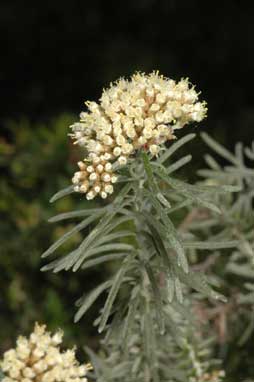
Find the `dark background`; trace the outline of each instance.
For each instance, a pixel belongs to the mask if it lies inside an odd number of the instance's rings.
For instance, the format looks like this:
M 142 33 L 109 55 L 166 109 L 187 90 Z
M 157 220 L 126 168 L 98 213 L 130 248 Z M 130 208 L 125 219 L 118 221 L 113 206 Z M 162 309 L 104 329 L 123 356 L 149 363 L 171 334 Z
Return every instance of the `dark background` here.
M 27 1 L 23 2 L 19 1 L 6 1 L 1 3 L 0 13 L 1 39 L 4 39 L 1 50 L 1 122 L 10 118 L 18 118 L 24 115 L 35 121 L 45 120 L 59 113 L 69 111 L 78 113 L 85 99 L 95 99 L 100 95 L 101 89 L 120 76 L 127 76 L 138 70 L 147 72 L 157 69 L 167 76 L 179 79 L 183 76 L 188 77 L 202 92 L 209 105 L 209 118 L 206 123 L 206 130 L 212 133 L 215 128 L 228 134 L 227 139 L 231 144 L 237 139 L 249 141 L 254 118 L 252 99 L 253 91 L 253 8 L 252 2 L 231 0 L 225 1 L 138 0 L 120 1 L 58 1 Z
M 199 128 L 207 132 L 231 149 L 238 140 L 248 144 L 254 139 L 253 70 L 254 64 L 253 41 L 253 25 L 254 7 L 250 1 L 180 1 L 175 0 L 81 1 L 54 0 L 50 1 L 8 1 L 0 2 L 0 38 L 1 42 L 0 77 L 1 102 L 0 107 L 0 169 L 3 175 L 0 181 L 0 252 L 0 351 L 4 350 L 11 346 L 18 333 L 28 333 L 36 320 L 46 322 L 51 329 L 61 326 L 65 330 L 67 344 L 84 345 L 85 341 L 96 347 L 97 337 L 91 325 L 98 309 L 93 310 L 77 325 L 73 325 L 74 303 L 83 291 L 88 291 L 103 278 L 103 272 L 110 270 L 103 268 L 79 275 L 67 274 L 55 275 L 40 273 L 40 254 L 68 229 L 72 228 L 72 223 L 50 226 L 46 219 L 57 213 L 83 207 L 86 202 L 80 196 L 68 197 L 52 206 L 48 201 L 55 192 L 69 184 L 78 156 L 67 138 L 68 125 L 77 120 L 85 99 L 96 100 L 100 95 L 102 89 L 120 76 L 128 76 L 138 70 L 147 72 L 158 70 L 166 76 L 176 79 L 187 76 L 202 92 L 201 98 L 208 102 L 208 117 Z M 205 150 L 198 140 L 192 147 L 195 169 Z M 63 249 L 68 251 L 81 237 L 77 237 Z

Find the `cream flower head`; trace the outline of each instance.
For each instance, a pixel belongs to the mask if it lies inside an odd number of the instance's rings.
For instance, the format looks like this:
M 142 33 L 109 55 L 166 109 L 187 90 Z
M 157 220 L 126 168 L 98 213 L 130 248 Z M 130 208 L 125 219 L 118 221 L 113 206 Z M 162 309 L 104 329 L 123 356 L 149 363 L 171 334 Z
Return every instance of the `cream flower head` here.
M 148 75 L 141 73 L 134 74 L 130 80 L 121 79 L 111 85 L 108 89 L 104 90 L 98 103 L 89 101 L 85 103 L 89 111 L 80 113 L 80 122 L 71 125 L 72 132 L 71 136 L 76 144 L 86 149 L 88 155 L 83 161 L 78 163 L 80 171 L 76 172 L 73 178 L 74 190 L 86 194 L 87 199 L 92 199 L 99 194 L 103 199 L 113 192 L 113 184 L 117 181 L 117 177 L 112 170 L 112 164 L 125 165 L 130 157 L 139 149 L 149 150 L 152 156 L 156 156 L 164 142 L 175 139 L 174 131 L 183 127 L 191 122 L 200 122 L 206 115 L 207 110 L 205 102 L 198 102 L 198 94 L 187 79 L 181 79 L 178 83 L 161 75 L 157 71 Z
M 190 382 L 221 382 L 224 380 L 225 374 L 224 370 L 216 370 L 214 371 L 208 374 L 208 372 L 199 377 L 192 377 L 190 378 Z
M 63 333 L 60 330 L 53 335 L 46 331 L 46 326 L 42 325 L 36 324 L 34 330 L 28 339 L 20 336 L 17 341 L 15 350 L 14 348 L 4 353 L 3 359 L 0 363 L 0 366 L 5 376 L 1 382 L 87 382 L 86 374 L 87 370 L 91 369 L 91 365 L 80 365 L 76 359 L 75 354 L 75 350 L 67 350 L 61 353 L 59 346 L 62 342 Z

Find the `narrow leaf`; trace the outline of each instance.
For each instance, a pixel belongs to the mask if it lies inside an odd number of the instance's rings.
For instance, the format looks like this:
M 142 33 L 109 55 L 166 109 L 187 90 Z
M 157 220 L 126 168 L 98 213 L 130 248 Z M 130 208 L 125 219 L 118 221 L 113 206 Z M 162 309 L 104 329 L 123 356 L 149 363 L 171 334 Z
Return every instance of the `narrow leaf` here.
M 205 160 L 209 167 L 214 170 L 220 170 L 221 168 L 220 166 L 214 158 L 208 154 L 207 153 L 204 157 Z
M 123 327 L 121 337 L 121 344 L 123 349 L 127 351 L 128 351 L 127 346 L 127 341 L 135 319 L 135 315 L 138 307 L 138 302 L 139 302 L 138 298 L 135 298 L 131 300 L 129 304 L 127 316 L 126 316 Z
M 115 277 L 112 284 L 108 297 L 104 306 L 98 331 L 100 333 L 103 331 L 106 325 L 108 319 L 110 315 L 113 304 L 120 288 L 125 274 L 128 268 L 129 264 L 129 258 L 128 261 L 125 261 L 120 268 Z
M 213 139 L 206 133 L 201 133 L 201 136 L 204 141 L 205 141 L 207 145 L 220 155 L 231 162 L 238 166 L 239 164 L 239 162 L 228 150 Z
M 174 172 L 188 163 L 192 160 L 192 156 L 190 155 L 188 155 L 180 159 L 173 164 L 169 166 L 166 170 L 166 172 L 168 175 Z
M 176 277 L 174 281 L 175 283 L 175 289 L 176 297 L 180 304 L 184 303 L 183 302 L 183 294 L 180 280 Z
M 113 218 L 115 214 L 109 214 L 109 216 L 105 217 L 105 220 L 102 220 L 93 230 L 87 237 L 81 245 L 77 251 L 77 261 L 74 267 L 73 266 L 73 271 L 76 272 L 83 262 L 87 257 L 91 256 L 91 253 L 96 253 L 97 241 L 95 240 L 99 237 L 97 236 L 102 236 L 109 232 L 121 224 L 132 219 L 132 217 L 130 216 L 124 216 L 117 218 L 113 221 Z M 111 219 L 113 222 L 110 223 Z M 89 254 L 86 253 L 89 252 Z
M 177 232 L 173 224 L 163 210 L 162 208 L 160 211 L 163 221 L 163 225 L 148 214 L 144 213 L 146 220 L 149 224 L 156 232 L 158 227 L 158 235 L 160 236 L 160 232 L 162 232 L 165 240 L 165 246 L 167 241 L 168 241 L 177 254 L 178 262 L 179 266 L 183 268 L 186 273 L 188 272 L 188 263 L 185 254 L 184 250 L 183 245 L 177 234 Z M 156 209 L 161 208 L 156 201 L 155 206 Z M 154 198 L 150 195 L 152 203 L 154 203 Z M 165 255 L 163 259 L 167 259 L 167 253 L 165 258 Z M 162 250 L 162 255 L 165 252 Z M 161 244 L 160 247 L 162 249 Z
M 188 275 L 182 272 L 178 269 L 176 269 L 177 274 L 182 283 L 195 290 L 207 297 L 215 299 L 220 300 L 223 302 L 227 302 L 224 296 L 216 292 L 211 288 L 206 279 L 205 275 L 200 273 L 191 271 Z
M 165 330 L 165 324 L 163 316 L 163 308 L 162 299 L 156 280 L 152 269 L 148 263 L 147 262 L 144 266 L 148 277 L 154 294 L 154 301 L 157 308 L 156 309 L 156 314 L 158 318 L 158 322 L 159 328 L 161 334 L 164 334 Z
M 202 206 L 212 210 L 213 211 L 217 213 L 221 213 L 220 209 L 212 203 L 203 198 L 193 191 L 191 189 L 186 183 L 182 182 L 171 177 L 168 177 L 162 170 L 158 170 L 156 174 L 168 184 L 179 192 L 194 203 Z
M 219 242 L 207 241 L 201 242 L 197 241 L 189 242 L 184 242 L 183 244 L 185 248 L 204 249 L 208 250 L 223 249 L 230 248 L 234 248 L 238 246 L 240 242 L 239 240 L 234 240 L 230 241 L 225 241 Z
M 61 198 L 74 192 L 74 186 L 72 185 L 70 186 L 69 186 L 53 195 L 50 200 L 50 203 L 52 203 Z
M 82 297 L 82 301 L 79 301 L 80 307 L 75 316 L 74 321 L 75 323 L 79 321 L 80 319 L 86 312 L 101 294 L 112 285 L 112 280 L 109 280 L 100 285 L 91 292 L 89 293 L 87 297 L 83 298 Z
M 80 231 L 88 226 L 94 221 L 101 215 L 101 211 L 100 213 L 95 214 L 85 219 L 80 223 L 78 224 L 69 231 L 67 232 L 61 237 L 52 245 L 42 254 L 42 258 L 44 258 L 48 256 L 52 253 L 60 246 L 66 241 L 73 235 Z
M 196 134 L 188 134 L 173 144 L 158 158 L 157 163 L 161 163 L 160 164 L 164 162 L 177 150 L 186 143 L 191 140 L 195 138 Z
M 87 269 L 97 265 L 102 264 L 108 261 L 112 261 L 122 259 L 122 258 L 127 256 L 128 253 L 124 252 L 123 253 L 119 253 L 109 254 L 93 259 L 87 261 L 82 265 L 82 269 Z
M 87 216 L 99 213 L 100 211 L 103 212 L 104 208 L 98 208 L 94 209 L 87 209 L 75 211 L 68 212 L 66 213 L 62 213 L 55 216 L 51 217 L 48 221 L 52 223 L 67 219 L 69 219 L 79 217 Z
M 135 236 L 137 235 L 133 232 L 129 230 L 122 230 L 106 235 L 97 240 L 97 245 L 100 245 L 109 242 L 114 242 L 116 239 L 129 237 L 131 236 Z

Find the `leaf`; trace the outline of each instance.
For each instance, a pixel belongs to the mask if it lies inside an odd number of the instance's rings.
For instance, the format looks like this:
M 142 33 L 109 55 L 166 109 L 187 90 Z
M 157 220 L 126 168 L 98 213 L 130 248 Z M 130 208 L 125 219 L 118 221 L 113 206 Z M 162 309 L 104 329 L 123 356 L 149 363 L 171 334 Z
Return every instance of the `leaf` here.
M 239 240 L 233 240 L 231 241 L 223 241 L 219 242 L 207 241 L 200 242 L 198 241 L 188 242 L 184 242 L 183 244 L 185 248 L 203 249 L 210 250 L 220 249 L 233 248 L 238 246 L 240 242 Z
M 100 334 L 104 329 L 108 320 L 114 302 L 122 283 L 125 274 L 128 269 L 129 263 L 132 258 L 132 257 L 125 260 L 114 278 L 112 284 L 109 294 L 103 309 L 100 324 L 98 330 Z
M 87 269 L 97 265 L 102 264 L 108 261 L 110 261 L 122 259 L 122 258 L 127 256 L 128 252 L 122 252 L 124 253 L 119 253 L 109 254 L 102 256 L 101 256 L 98 258 L 92 259 L 87 261 L 82 265 L 82 269 Z
M 214 158 L 208 154 L 207 153 L 204 157 L 205 160 L 208 165 L 209 166 L 214 170 L 220 170 L 221 168 L 220 166 Z
M 90 359 L 94 369 L 97 379 L 100 377 L 100 373 L 102 373 L 105 379 L 108 373 L 108 367 L 102 357 L 98 357 L 92 350 L 85 346 L 84 349 L 88 355 Z
M 187 260 L 185 256 L 183 245 L 178 237 L 177 233 L 173 224 L 169 218 L 164 216 L 164 225 L 157 221 L 147 213 L 143 213 L 150 228 L 153 227 L 153 234 L 157 231 L 157 243 L 159 244 L 161 251 L 162 256 L 163 254 L 166 262 L 168 254 L 162 249 L 162 245 L 163 241 L 161 237 L 158 241 L 158 235 L 160 238 L 160 232 L 163 233 L 164 240 L 169 242 L 174 250 L 176 251 L 178 260 L 178 265 L 183 267 L 184 271 L 188 273 L 188 264 Z M 164 210 L 160 212 L 164 215 Z M 155 208 L 159 208 L 158 207 L 157 203 Z M 153 204 L 153 199 L 152 202 Z
M 224 168 L 226 175 L 229 174 L 229 175 L 233 174 L 235 177 L 239 177 L 239 175 L 244 176 L 253 176 L 254 174 L 254 170 L 252 169 L 241 167 L 235 168 L 237 167 L 229 166 L 225 166 Z
M 160 236 L 159 232 L 157 231 L 157 227 L 155 223 L 154 227 L 148 220 L 147 223 L 151 232 L 153 241 L 154 241 L 154 246 L 157 252 L 162 258 L 165 268 L 167 288 L 167 297 L 170 303 L 173 301 L 175 289 L 174 284 L 174 276 L 172 267 L 168 254 L 166 250 L 162 239 Z
M 168 301 L 171 303 L 173 301 L 175 292 L 175 286 L 174 288 L 175 282 L 174 276 L 172 271 L 171 271 L 168 276 L 166 280 L 167 286 L 167 291 Z
M 1 369 L 0 370 L 0 382 L 4 379 L 5 376 L 4 375 Z
M 134 236 L 135 238 L 136 234 L 132 231 L 128 230 L 121 230 L 116 232 L 115 232 L 108 235 L 104 236 L 100 239 L 97 241 L 97 245 L 100 245 L 108 242 L 112 242 L 115 240 L 120 238 Z
M 143 330 L 144 330 L 143 334 L 144 352 L 147 360 L 150 361 L 151 361 L 151 354 L 150 339 L 150 335 L 152 327 L 152 325 L 150 313 L 151 311 L 148 306 L 147 301 L 144 301 L 144 312 L 142 312 L 142 315 L 141 315 L 143 323 Z
M 188 155 L 180 159 L 173 164 L 169 166 L 166 170 L 167 175 L 168 175 L 174 172 L 188 163 L 192 160 L 192 156 L 190 155 Z
M 94 238 L 102 232 L 103 227 L 108 224 L 110 220 L 112 220 L 115 215 L 120 211 L 123 206 L 123 201 L 125 197 L 131 188 L 130 184 L 124 186 L 117 196 L 112 204 L 107 207 L 107 213 L 103 208 L 98 210 L 98 213 L 95 213 L 91 216 L 85 219 L 71 230 L 65 234 L 51 246 L 48 250 L 43 253 L 42 257 L 46 257 L 52 253 L 61 245 L 73 235 L 86 227 L 102 215 L 105 214 L 105 215 L 93 230 L 88 236 L 81 244 L 78 249 L 72 252 L 72 262 L 73 260 L 77 261 L 79 257 L 82 252 L 90 243 Z
M 157 193 L 161 192 L 160 191 L 158 187 L 158 186 L 154 180 L 152 167 L 151 167 L 147 153 L 143 151 L 142 153 L 142 157 L 145 171 L 147 176 L 149 185 L 150 185 L 151 189 Z
M 178 256 L 179 266 L 182 266 L 186 273 L 188 270 L 188 264 L 181 241 L 180 240 L 177 235 L 177 233 L 173 224 L 165 211 L 165 209 L 161 207 L 161 204 L 154 198 L 154 194 L 158 195 L 160 192 L 157 184 L 154 179 L 152 167 L 151 167 L 147 156 L 144 152 L 142 155 L 145 169 L 152 192 L 147 192 L 148 197 L 158 214 L 162 220 L 166 229 L 166 235 L 171 245 L 176 252 Z
M 238 342 L 239 345 L 242 346 L 247 342 L 253 332 L 254 328 L 254 312 L 252 308 L 251 317 L 249 324 L 245 330 L 244 331 Z
M 118 363 L 113 367 L 112 372 L 112 380 L 117 378 L 119 381 L 119 377 L 123 381 L 127 374 L 128 375 L 130 369 L 131 363 L 132 362 L 124 362 Z M 102 382 L 104 382 L 103 380 Z
M 50 255 L 51 254 L 60 246 L 66 241 L 73 235 L 80 231 L 88 226 L 97 219 L 98 219 L 102 212 L 100 210 L 100 213 L 95 214 L 85 219 L 80 223 L 78 224 L 69 231 L 67 232 L 62 236 L 52 245 L 42 254 L 42 258 L 44 258 Z
M 110 344 L 114 342 L 116 343 L 120 340 L 121 334 L 122 322 L 125 316 L 127 309 L 128 301 L 124 298 L 123 297 L 120 301 L 116 302 L 114 308 L 113 308 L 111 313 L 112 315 L 112 319 L 103 340 L 103 344 L 106 346 L 110 346 Z M 99 325 L 100 321 L 99 319 L 97 325 Z
M 142 364 L 143 357 L 139 354 L 137 354 L 133 361 L 133 362 L 131 366 L 131 373 L 132 375 L 137 374 L 142 367 L 141 362 Z M 131 380 L 130 382 L 132 382 Z
M 251 160 L 254 160 L 254 148 L 253 146 L 253 151 L 247 147 L 246 149 L 245 147 L 245 153 L 247 157 Z
M 181 181 L 175 179 L 171 177 L 169 178 L 163 171 L 159 169 L 156 174 L 158 176 L 162 179 L 168 184 L 175 189 L 181 194 L 192 201 L 194 203 L 202 206 L 212 210 L 213 211 L 220 214 L 221 212 L 219 208 L 212 203 L 208 201 L 204 198 L 200 197 L 197 192 L 195 193 L 193 189 L 193 192 L 189 186 L 185 183 Z
M 195 138 L 196 134 L 187 134 L 189 135 L 185 135 L 184 137 L 177 141 L 173 144 L 158 158 L 157 163 L 163 164 L 162 163 L 164 162 L 179 148 L 189 141 Z
M 188 199 L 187 199 L 183 201 L 178 203 L 168 211 L 168 213 L 172 213 L 182 208 L 184 208 L 190 206 L 192 203 L 192 201 Z
M 86 258 L 91 256 L 95 254 L 98 255 L 105 252 L 112 251 L 133 251 L 134 249 L 132 245 L 123 243 L 113 243 L 111 244 L 106 244 L 94 247 L 90 249 L 86 252 Z
M 42 272 L 47 271 L 53 269 L 54 274 L 63 270 L 67 270 L 71 267 L 72 267 L 75 261 L 75 256 L 76 250 L 75 250 L 66 255 L 62 258 L 59 259 L 59 258 L 42 267 L 41 270 Z
M 175 309 L 172 308 L 172 305 L 168 305 L 170 304 L 166 305 L 164 309 L 165 313 L 167 316 L 167 323 L 169 327 L 171 334 L 179 347 L 180 348 L 182 348 L 185 342 L 183 338 L 183 334 L 179 322 L 175 322 L 176 320 L 172 318 L 175 316 Z M 184 313 L 182 312 L 184 308 L 184 305 L 181 304 L 177 304 L 178 310 L 182 313 L 179 313 L 183 316 Z
M 102 212 L 106 209 L 104 208 L 97 208 L 95 209 L 86 209 L 77 211 L 73 211 L 65 213 L 62 213 L 50 218 L 48 221 L 51 223 L 56 222 L 63 220 L 68 219 L 79 217 L 87 216 L 99 213 L 100 211 Z
M 217 219 L 205 219 L 207 220 L 193 221 L 192 223 L 189 227 L 189 230 L 193 231 L 194 230 L 202 230 L 208 228 L 210 228 L 214 226 L 218 226 L 218 222 Z
M 105 215 L 89 235 L 83 241 L 77 249 L 67 256 L 62 260 L 57 260 L 52 263 L 47 267 L 43 267 L 43 270 L 50 269 L 54 267 L 52 266 L 58 264 L 56 268 L 55 267 L 55 272 L 57 272 L 64 269 L 68 269 L 75 264 L 83 250 L 86 248 L 86 245 L 89 245 L 92 240 L 103 231 L 103 227 L 107 225 L 120 210 L 121 210 L 122 206 L 117 206 L 109 205 L 107 209 L 107 213 Z M 123 191 L 122 189 L 118 196 L 115 200 L 122 201 L 125 193 L 129 191 L 130 187 L 125 186 Z M 55 246 L 58 242 L 50 247 L 46 253 L 50 250 L 54 250 Z M 91 215 L 88 219 L 94 219 Z M 80 225 L 73 228 L 76 229 L 80 227 Z M 82 225 L 84 221 L 80 223 Z M 100 211 L 103 213 L 103 210 Z M 123 219 L 127 219 L 126 217 Z M 62 237 L 60 240 L 64 238 Z M 44 256 L 46 256 L 45 254 L 44 252 Z
M 89 293 L 87 297 L 83 297 L 82 299 L 78 300 L 77 304 L 81 306 L 80 307 L 75 316 L 74 321 L 75 323 L 79 321 L 81 318 L 96 300 L 103 292 L 111 286 L 112 282 L 112 280 L 108 280 L 94 289 L 93 291 Z
M 111 244 L 103 245 L 99 247 L 94 247 L 86 251 L 84 256 L 82 258 L 82 262 L 95 255 L 100 255 L 106 252 L 111 252 L 115 251 L 119 252 L 120 251 L 124 251 L 126 255 L 131 251 L 132 252 L 133 252 L 134 248 L 130 245 L 122 243 L 115 243 Z M 75 272 L 76 270 L 76 266 L 73 270 Z
M 180 304 L 184 303 L 183 302 L 183 294 L 181 285 L 180 281 L 177 276 L 174 281 L 175 287 L 175 289 L 176 297 Z
M 187 185 L 194 193 L 195 191 L 195 190 L 201 194 L 205 195 L 208 194 L 225 194 L 229 193 L 238 192 L 242 190 L 242 187 L 241 187 L 237 185 L 218 185 L 214 186 L 210 185 L 206 186 L 202 185 Z M 225 179 L 225 175 L 224 173 L 224 177 Z
M 136 295 L 137 295 L 138 291 L 138 287 L 135 287 L 137 288 L 133 291 L 133 295 L 128 307 L 128 312 L 124 322 L 121 337 L 121 344 L 122 348 L 126 351 L 128 351 L 127 346 L 127 341 L 129 336 L 130 330 L 131 330 L 134 323 L 135 317 L 137 311 L 139 300 Z
M 187 188 L 184 188 L 184 186 L 183 182 L 176 181 L 175 179 L 170 178 L 169 183 L 170 181 L 171 186 L 176 189 L 180 193 L 182 193 L 185 197 L 189 199 L 194 203 L 201 206 L 211 210 L 216 213 L 221 214 L 221 211 L 217 206 L 198 195 L 198 193 Z
M 169 201 L 164 197 L 162 193 L 157 193 L 156 198 L 157 196 L 157 198 L 163 206 L 164 206 L 168 209 L 170 210 L 171 209 L 171 205 Z
M 244 165 L 244 161 L 243 148 L 243 143 L 241 142 L 237 142 L 235 146 L 235 154 L 241 165 Z
M 150 305 L 146 302 L 145 305 L 145 310 L 143 318 L 144 324 L 143 340 L 144 346 L 144 351 L 147 364 L 148 367 L 152 376 L 152 380 L 155 382 L 159 382 L 159 379 L 157 373 L 157 368 L 153 366 L 156 364 L 156 353 L 157 347 L 155 341 L 155 336 L 153 320 L 151 313 Z
M 115 228 L 119 225 L 123 223 L 132 219 L 132 216 L 124 216 L 117 218 L 110 223 L 114 216 L 114 214 L 110 214 L 109 216 L 105 217 L 105 219 L 100 222 L 87 237 L 80 246 L 77 251 L 76 255 L 77 261 L 73 268 L 73 271 L 76 272 L 86 258 L 96 253 L 96 250 L 99 250 L 99 247 L 97 247 L 97 243 L 96 239 L 100 236 L 104 235 Z M 119 243 L 115 245 L 115 249 L 119 248 L 120 248 L 120 244 Z M 133 249 L 130 245 L 125 244 L 126 248 Z M 103 246 L 100 248 L 103 252 Z M 123 244 L 122 243 L 121 248 L 123 248 Z
M 131 182 L 130 182 L 127 184 L 120 190 L 113 203 L 113 205 L 118 206 L 120 206 L 126 196 L 129 192 L 133 186 Z
M 183 267 L 184 271 L 188 273 L 188 264 L 187 259 L 186 259 L 184 250 L 183 245 L 172 222 L 165 212 L 165 211 L 156 200 L 153 196 L 154 195 L 150 194 L 149 198 L 154 207 L 158 212 L 163 222 L 163 225 L 157 222 L 159 228 L 160 226 L 164 232 L 164 236 L 170 244 L 175 251 L 176 251 L 178 260 L 178 265 Z M 149 218 L 150 223 L 153 225 L 152 221 L 151 223 L 151 218 Z M 148 219 L 147 215 L 146 216 Z
M 70 186 L 69 186 L 58 192 L 54 195 L 52 197 L 50 200 L 50 203 L 52 203 L 61 198 L 74 192 L 74 186 L 72 185 Z
M 182 272 L 178 269 L 176 269 L 176 274 L 177 272 L 178 277 L 181 281 L 183 283 L 189 287 L 199 292 L 205 296 L 211 298 L 225 302 L 227 301 L 225 297 L 222 295 L 213 290 L 209 285 L 204 274 L 196 272 L 190 271 L 190 273 L 186 274 Z
M 207 145 L 220 155 L 226 159 L 233 163 L 237 166 L 239 166 L 239 162 L 228 150 L 213 139 L 206 133 L 201 133 L 202 140 L 203 139 L 206 143 Z
M 243 265 L 231 263 L 229 263 L 226 267 L 227 274 L 228 273 L 232 273 L 237 275 L 240 276 L 248 278 L 254 278 L 254 270 L 252 269 L 250 269 L 249 265 Z
M 169 261 L 167 252 L 164 245 L 163 240 L 158 230 L 159 226 L 158 226 L 156 221 L 150 217 L 150 215 L 146 213 L 143 213 L 143 216 L 144 214 L 146 220 L 146 224 L 147 224 L 151 233 L 151 237 L 153 241 L 154 247 L 158 254 L 161 255 L 164 261 L 164 262 L 169 269 L 170 267 L 170 263 Z
M 233 175 L 227 174 L 226 173 L 221 171 L 217 171 L 206 169 L 200 169 L 202 170 L 198 170 L 197 173 L 198 175 L 206 178 L 219 179 L 220 182 L 221 180 L 225 181 L 226 174 L 228 176 L 231 176 L 231 180 L 233 177 Z
M 153 271 L 151 267 L 148 263 L 144 263 L 144 266 L 151 285 L 153 292 L 154 296 L 154 300 L 156 307 L 156 314 L 158 318 L 158 322 L 160 334 L 164 334 L 165 330 L 165 325 L 163 315 L 163 307 L 162 298 L 158 287 L 156 281 Z

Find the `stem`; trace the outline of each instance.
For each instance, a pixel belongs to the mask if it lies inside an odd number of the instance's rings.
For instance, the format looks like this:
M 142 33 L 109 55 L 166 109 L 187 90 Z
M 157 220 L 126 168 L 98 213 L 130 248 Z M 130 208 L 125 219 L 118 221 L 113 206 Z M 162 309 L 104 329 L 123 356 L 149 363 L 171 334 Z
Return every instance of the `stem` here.
M 144 329 L 143 338 L 144 336 L 143 341 L 145 351 L 148 356 L 146 360 L 145 366 L 144 381 L 145 382 L 150 382 L 151 378 L 151 372 L 149 362 L 150 354 L 149 348 L 149 344 L 147 343 L 147 339 L 148 333 L 146 333 L 146 325 L 145 321 L 147 320 L 147 315 L 149 315 L 150 311 L 150 301 L 149 284 L 149 280 L 145 270 L 143 270 L 142 291 L 144 296 L 145 302 L 144 311 L 143 309 L 144 315 L 143 320 L 141 317 L 141 321 L 142 321 L 144 326 L 143 331 Z
M 147 179 L 147 172 L 145 166 L 148 159 L 148 166 L 149 164 L 149 160 L 146 154 L 142 152 L 140 161 L 137 167 L 138 173 L 136 177 L 138 185 L 136 189 L 135 206 L 136 217 L 135 221 L 137 236 L 139 259 L 142 266 L 141 285 L 140 285 L 144 302 L 144 304 L 140 310 L 142 326 L 141 329 L 143 337 L 143 344 L 145 356 L 144 371 L 144 382 L 158 381 L 156 366 L 155 353 L 152 344 L 154 342 L 153 323 L 154 325 L 153 318 L 155 315 L 159 321 L 163 321 L 158 318 L 158 312 L 154 308 L 154 304 L 151 304 L 151 287 L 153 290 L 153 297 L 156 293 L 153 286 L 157 282 L 154 280 L 151 286 L 151 280 L 148 273 L 150 247 L 147 246 L 147 238 L 144 233 L 144 219 L 142 215 L 143 212 L 148 212 L 148 208 L 149 204 L 142 191 L 145 186 Z

